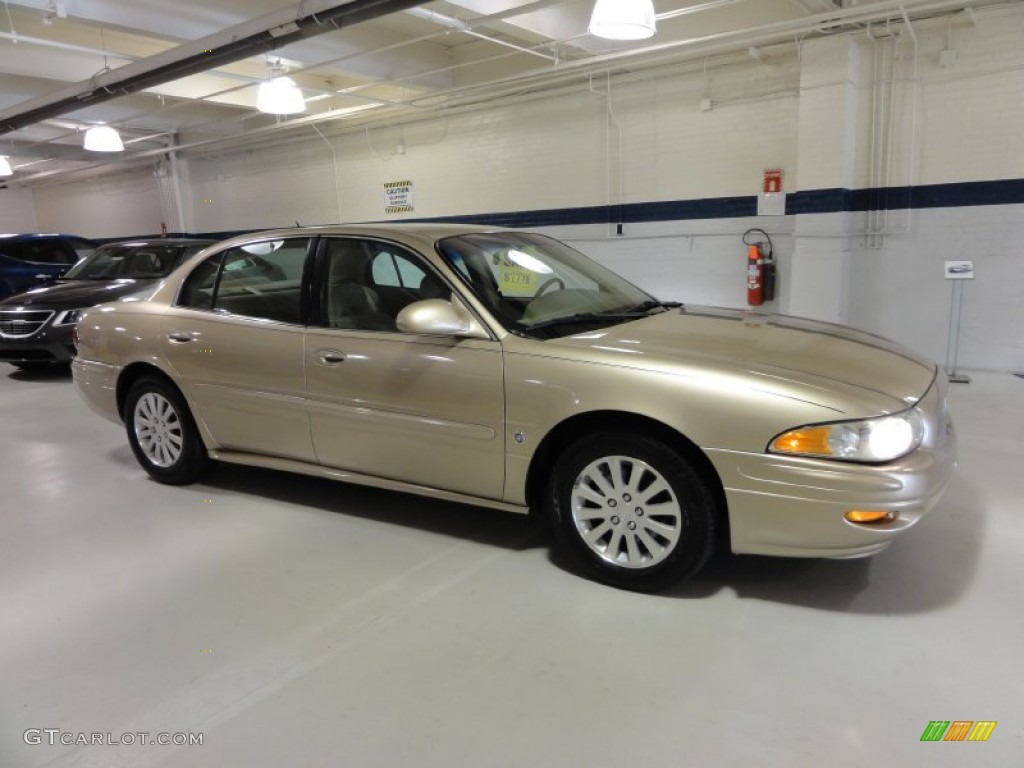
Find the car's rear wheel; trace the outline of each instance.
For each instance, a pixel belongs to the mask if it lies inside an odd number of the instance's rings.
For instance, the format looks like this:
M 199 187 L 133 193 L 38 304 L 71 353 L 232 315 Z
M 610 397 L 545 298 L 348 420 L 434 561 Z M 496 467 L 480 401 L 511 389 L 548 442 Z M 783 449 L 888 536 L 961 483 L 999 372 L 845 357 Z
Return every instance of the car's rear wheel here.
M 129 390 L 125 404 L 125 421 L 129 442 L 138 461 L 150 476 L 162 483 L 176 485 L 188 484 L 197 481 L 211 462 L 184 399 L 173 385 L 157 377 L 146 376 L 135 382 Z
M 586 573 L 601 581 L 622 588 L 649 591 L 660 589 L 693 575 L 703 566 L 712 552 L 718 511 L 710 485 L 690 462 L 660 441 L 634 434 L 609 432 L 593 435 L 572 445 L 557 460 L 546 497 L 561 546 Z

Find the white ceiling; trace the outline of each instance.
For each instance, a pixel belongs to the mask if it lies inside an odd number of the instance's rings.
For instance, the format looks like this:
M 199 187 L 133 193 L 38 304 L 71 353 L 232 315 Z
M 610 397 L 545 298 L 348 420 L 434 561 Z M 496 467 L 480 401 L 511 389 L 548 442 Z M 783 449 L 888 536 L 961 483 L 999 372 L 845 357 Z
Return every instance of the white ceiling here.
M 281 0 L 11 0 L 0 6 L 0 128 L 17 126 L 0 134 L 0 155 L 8 155 L 16 175 L 5 183 L 27 186 L 56 182 L 139 163 L 155 163 L 172 144 L 183 149 L 252 146 L 281 139 L 310 124 L 344 121 L 346 126 L 382 121 L 399 122 L 427 112 L 443 112 L 502 97 L 581 81 L 597 73 L 635 71 L 656 65 L 867 28 L 871 24 L 895 23 L 1008 2 L 996 0 L 657 0 L 658 34 L 649 40 L 617 45 L 586 35 L 593 0 L 454 0 L 431 2 L 340 29 L 325 24 L 323 33 L 273 50 L 219 63 L 213 68 L 123 94 L 124 79 L 254 34 L 281 29 L 284 22 L 330 12 L 330 7 L 376 5 L 372 0 L 286 2 Z M 307 114 L 287 120 L 261 114 L 255 110 L 256 86 L 269 75 L 268 60 L 284 63 L 309 100 Z M 125 153 L 103 156 L 81 150 L 81 130 L 96 122 L 116 125 L 126 141 Z M 69 100 L 56 114 L 39 114 Z

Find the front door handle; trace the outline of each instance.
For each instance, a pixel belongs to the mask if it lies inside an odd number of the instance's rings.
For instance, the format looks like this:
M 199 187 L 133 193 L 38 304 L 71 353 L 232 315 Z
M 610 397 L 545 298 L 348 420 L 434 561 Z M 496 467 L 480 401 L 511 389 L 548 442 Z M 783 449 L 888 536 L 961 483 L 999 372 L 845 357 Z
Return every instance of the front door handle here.
M 172 343 L 178 344 L 182 344 L 194 341 L 195 337 L 193 334 L 186 331 L 173 330 L 173 331 L 168 332 L 167 337 Z
M 330 366 L 337 365 L 345 361 L 346 357 L 344 353 L 334 349 L 326 349 L 317 351 L 318 360 L 323 364 Z

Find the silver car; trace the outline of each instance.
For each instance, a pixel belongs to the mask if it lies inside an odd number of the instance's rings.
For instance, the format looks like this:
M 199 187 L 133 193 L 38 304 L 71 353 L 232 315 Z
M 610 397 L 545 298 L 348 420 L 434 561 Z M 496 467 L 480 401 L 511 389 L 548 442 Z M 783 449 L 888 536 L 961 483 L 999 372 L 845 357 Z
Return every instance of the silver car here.
M 562 243 L 538 234 L 467 226 L 398 224 L 281 230 L 221 242 L 183 264 L 148 297 L 89 308 L 80 319 L 73 379 L 88 405 L 125 428 L 137 460 L 154 479 L 171 485 L 195 482 L 213 460 L 293 471 L 517 512 L 546 514 L 554 524 L 558 542 L 586 574 L 619 587 L 655 590 L 696 573 L 721 541 L 735 552 L 807 557 L 854 557 L 878 553 L 937 504 L 955 468 L 955 440 L 946 402 L 946 378 L 935 365 L 888 341 L 839 326 L 782 316 L 693 307 L 660 301 Z

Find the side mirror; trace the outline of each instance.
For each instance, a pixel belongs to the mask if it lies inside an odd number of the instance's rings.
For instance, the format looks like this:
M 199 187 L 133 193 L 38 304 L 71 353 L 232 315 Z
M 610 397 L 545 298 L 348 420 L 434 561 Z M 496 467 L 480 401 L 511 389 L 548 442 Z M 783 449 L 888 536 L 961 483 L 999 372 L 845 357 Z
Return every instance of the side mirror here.
M 396 319 L 397 327 L 401 332 L 431 335 L 437 335 L 488 339 L 488 334 L 469 312 L 455 303 L 439 299 L 428 299 L 412 303 L 400 311 Z

